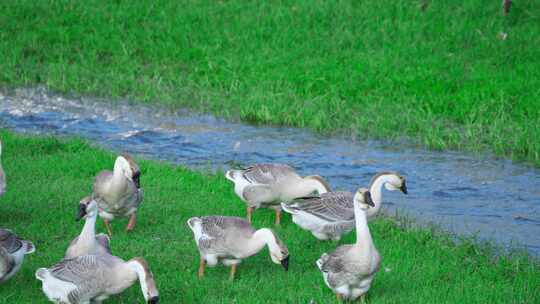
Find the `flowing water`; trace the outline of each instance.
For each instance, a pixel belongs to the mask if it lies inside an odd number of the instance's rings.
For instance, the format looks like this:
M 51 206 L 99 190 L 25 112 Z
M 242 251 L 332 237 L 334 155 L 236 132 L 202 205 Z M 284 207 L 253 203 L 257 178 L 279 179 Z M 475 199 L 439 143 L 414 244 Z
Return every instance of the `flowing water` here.
M 306 130 L 282 127 L 262 127 L 227 121 L 211 116 L 157 106 L 123 103 L 109 103 L 89 98 L 64 98 L 39 89 L 19 89 L 0 93 L 0 126 L 19 132 L 62 135 L 77 135 L 116 151 L 126 151 L 151 158 L 164 160 L 194 168 L 216 168 L 227 169 L 231 163 L 246 164 L 264 162 L 286 163 L 296 167 L 301 174 L 318 174 L 324 176 L 337 189 L 355 191 L 358 186 L 367 186 L 372 176 L 381 170 L 396 170 L 406 176 L 409 195 L 387 191 L 382 195 L 386 210 L 397 210 L 412 217 L 421 223 L 435 222 L 444 229 L 463 235 L 474 235 L 512 248 L 521 247 L 536 255 L 540 254 L 540 170 L 489 157 L 482 157 L 453 152 L 436 152 L 376 141 L 355 140 L 350 138 L 320 136 Z

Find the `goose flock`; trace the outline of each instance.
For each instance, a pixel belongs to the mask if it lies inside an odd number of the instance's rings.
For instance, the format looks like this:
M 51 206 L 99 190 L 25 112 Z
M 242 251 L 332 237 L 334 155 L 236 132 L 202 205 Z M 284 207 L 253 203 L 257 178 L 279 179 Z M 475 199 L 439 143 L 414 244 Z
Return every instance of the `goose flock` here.
M 251 224 L 254 209 L 267 207 L 276 211 L 275 224 L 280 225 L 282 210 L 292 215 L 292 221 L 302 229 L 310 231 L 318 240 L 338 240 L 353 229 L 357 232 L 355 244 L 341 245 L 331 252 L 322 254 L 314 263 L 319 269 L 326 285 L 342 300 L 364 299 L 379 268 L 381 259 L 369 231 L 368 220 L 378 214 L 381 208 L 383 186 L 390 191 L 400 190 L 407 195 L 406 179 L 397 172 L 380 172 L 373 177 L 368 188 L 359 187 L 355 193 L 339 191 L 334 192 L 322 176 L 314 175 L 302 177 L 290 166 L 282 164 L 255 164 L 244 169 L 227 171 L 225 177 L 234 183 L 234 191 L 247 207 L 247 218 L 220 215 L 191 217 L 187 221 L 200 254 L 199 278 L 204 277 L 205 267 L 221 264 L 230 267 L 230 280 L 234 279 L 238 266 L 242 261 L 267 247 L 271 260 L 288 271 L 290 252 L 283 239 L 270 228 L 255 229 Z M 138 281 L 146 303 L 159 303 L 159 292 L 149 265 L 142 256 L 126 260 L 112 254 L 110 245 L 112 233 L 110 222 L 117 217 L 129 217 L 126 231 L 132 231 L 135 227 L 137 211 L 143 201 L 143 192 L 140 186 L 140 169 L 136 162 L 127 154 L 117 156 L 112 171 L 103 171 L 97 174 L 94 180 L 91 194 L 80 200 L 76 219 L 85 221 L 82 232 L 73 239 L 66 250 L 64 258 L 53 266 L 37 269 L 35 276 L 42 284 L 42 291 L 49 300 L 55 303 L 81 304 L 100 303 L 113 295 L 121 293 Z M 16 274 L 23 263 L 25 255 L 36 251 L 32 242 L 22 239 L 9 229 L 0 227 L 0 283 L 5 282 Z M 5 175 L 1 165 L 2 144 L 0 141 L 0 195 L 4 194 L 6 187 Z M 96 234 L 95 226 L 98 216 L 103 219 L 108 234 Z

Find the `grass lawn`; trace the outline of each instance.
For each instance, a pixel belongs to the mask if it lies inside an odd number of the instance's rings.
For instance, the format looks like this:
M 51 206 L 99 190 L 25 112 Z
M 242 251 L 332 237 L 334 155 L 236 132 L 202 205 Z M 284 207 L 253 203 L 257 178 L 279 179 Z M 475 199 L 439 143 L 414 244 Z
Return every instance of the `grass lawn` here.
M 336 301 L 334 295 L 324 284 L 315 262 L 322 253 L 334 249 L 339 243 L 318 241 L 307 232 L 299 229 L 285 215 L 282 226 L 276 231 L 289 247 L 291 259 L 289 272 L 284 272 L 281 266 L 272 263 L 266 249 L 240 265 L 235 282 L 228 282 L 228 267 L 208 268 L 204 280 L 197 280 L 198 252 L 186 222 L 190 216 L 219 214 L 244 216 L 244 204 L 234 195 L 232 185 L 221 175 L 197 172 L 155 161 L 140 160 L 142 172 L 141 183 L 146 195 L 133 233 L 123 232 L 127 219 L 114 220 L 112 245 L 113 253 L 125 259 L 141 255 L 147 259 L 156 278 L 162 303 L 310 303 L 331 303 Z M 0 303 L 47 303 L 39 281 L 33 277 L 37 267 L 50 266 L 61 259 L 70 240 L 80 232 L 83 224 L 74 221 L 79 199 L 90 192 L 93 177 L 100 169 L 112 167 L 115 158 L 114 154 L 92 147 L 80 140 L 60 140 L 55 138 L 25 137 L 0 129 L 0 137 L 4 144 L 2 161 L 7 175 L 8 186 L 6 195 L 0 198 L 0 226 L 9 228 L 36 244 L 37 252 L 28 256 L 20 272 L 12 279 L 0 287 Z M 369 303 L 540 303 L 540 270 L 538 261 L 521 255 L 496 257 L 480 247 L 468 242 L 456 246 L 446 237 L 436 236 L 429 230 L 403 229 L 391 219 L 380 218 L 370 223 L 371 232 L 383 259 L 382 266 L 369 293 Z M 108 303 L 143 303 L 140 288 L 136 285 L 123 294 L 111 299 Z M 258 210 L 254 215 L 255 227 L 271 227 L 274 216 L 270 211 Z M 354 242 L 354 234 L 350 233 L 339 244 Z M 104 227 L 100 219 L 97 230 L 104 232 Z
M 0 86 L 9 87 L 43 85 L 59 92 L 132 99 L 143 102 L 161 102 L 177 106 L 185 106 L 247 121 L 307 127 L 323 132 L 345 132 L 362 136 L 395 139 L 408 136 L 418 143 L 436 149 L 488 150 L 497 154 L 525 160 L 540 167 L 540 10 L 540 0 L 514 0 L 509 16 L 501 15 L 501 0 L 379 1 L 213 1 L 114 1 L 94 0 L 84 1 L 0 1 Z

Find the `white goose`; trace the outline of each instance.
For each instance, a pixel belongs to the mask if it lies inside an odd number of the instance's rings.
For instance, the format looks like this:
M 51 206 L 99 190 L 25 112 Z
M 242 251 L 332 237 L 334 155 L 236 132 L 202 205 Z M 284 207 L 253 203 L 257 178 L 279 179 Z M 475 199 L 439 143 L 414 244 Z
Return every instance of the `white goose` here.
M 379 269 L 381 259 L 379 254 L 373 243 L 371 235 L 368 228 L 366 211 L 369 207 L 374 205 L 369 191 L 364 188 L 360 188 L 355 195 L 354 200 L 354 209 L 356 225 L 356 243 L 351 245 L 344 245 L 340 246 L 330 254 L 324 253 L 316 263 L 322 273 L 326 285 L 336 293 L 338 299 L 354 300 L 361 296 L 363 297 L 369 289 L 376 273 Z
M 9 230 L 0 228 L 0 283 L 3 283 L 15 275 L 19 270 L 24 260 L 24 256 L 34 252 L 35 248 L 32 242 L 20 239 L 18 236 Z
M 159 297 L 157 288 L 152 274 L 145 260 L 141 258 L 136 258 L 126 261 L 111 255 L 84 255 L 69 259 L 65 259 L 50 268 L 41 268 L 36 271 L 35 275 L 38 280 L 42 281 L 42 289 L 49 300 L 55 303 L 76 304 L 99 304 L 111 296 L 122 292 L 138 280 L 146 303 L 158 303 Z
M 303 229 L 310 231 L 317 239 L 324 240 L 330 239 L 335 240 L 339 240 L 343 234 L 346 234 L 354 228 L 354 222 L 353 193 L 349 192 L 328 192 L 318 196 L 298 199 L 288 204 L 282 202 L 282 208 L 288 213 L 292 214 L 292 221 Z M 407 195 L 406 179 L 396 172 L 380 172 L 373 177 L 370 184 L 370 188 L 375 206 L 367 211 L 368 219 L 376 216 L 380 210 L 382 205 L 382 190 L 383 184 L 389 191 L 400 190 Z
M 137 209 L 141 203 L 143 198 L 143 192 L 140 188 L 140 169 L 133 159 L 129 155 L 125 155 L 118 156 L 115 162 L 113 171 L 104 170 L 96 176 L 93 186 L 93 197 L 98 202 L 99 214 L 104 220 L 109 235 L 113 234 L 109 222 L 117 216 L 129 216 L 130 218 L 126 230 L 130 231 L 135 227 Z
M 89 196 L 87 196 L 80 201 L 79 212 L 76 219 L 78 221 L 83 218 L 85 219 L 85 224 L 79 236 L 72 240 L 65 254 L 65 259 L 67 259 L 83 255 L 88 255 L 111 254 L 110 245 L 109 246 L 110 240 L 106 234 L 100 234 L 96 235 L 95 230 L 95 226 L 98 213 L 98 209 L 96 201 Z
M 203 217 L 192 217 L 186 222 L 193 232 L 196 243 L 200 253 L 200 265 L 198 274 L 200 278 L 204 276 L 204 271 L 206 263 L 210 266 L 216 266 L 220 260 L 224 265 L 231 266 L 230 280 L 234 279 L 237 266 L 242 260 L 257 253 L 267 246 L 272 260 L 275 264 L 280 264 L 288 271 L 289 252 L 287 248 L 284 244 L 271 229 L 263 228 L 256 231 L 246 220 L 237 217 L 217 216 L 205 216 Z
M 2 142 L 0 139 L 0 196 L 1 196 L 5 193 L 6 189 L 6 182 L 5 173 L 3 169 L 1 160 L 2 152 Z
M 320 176 L 314 175 L 302 177 L 297 174 L 294 169 L 287 165 L 279 164 L 256 164 L 242 170 L 230 170 L 226 172 L 225 176 L 235 184 L 235 192 L 247 205 L 247 220 L 251 222 L 253 208 L 266 207 L 275 209 L 276 215 L 275 225 L 280 225 L 281 211 L 280 202 L 288 202 L 296 198 L 302 197 L 315 193 L 321 194 L 331 191 L 330 187 Z

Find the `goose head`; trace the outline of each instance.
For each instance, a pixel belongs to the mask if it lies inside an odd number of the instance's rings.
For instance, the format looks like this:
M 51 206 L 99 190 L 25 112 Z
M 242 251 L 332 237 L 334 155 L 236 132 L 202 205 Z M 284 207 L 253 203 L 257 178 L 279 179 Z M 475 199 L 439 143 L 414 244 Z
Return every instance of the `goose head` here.
M 115 172 L 121 172 L 127 179 L 132 181 L 139 190 L 140 186 L 140 169 L 132 157 L 127 154 L 123 154 L 118 156 L 115 162 L 114 169 Z
M 366 210 L 371 207 L 374 207 L 375 205 L 372 199 L 371 194 L 368 189 L 364 188 L 359 188 L 356 193 L 354 197 L 354 203 L 358 205 L 359 206 L 361 210 Z
M 79 205 L 78 213 L 75 220 L 79 221 L 84 218 L 85 219 L 89 217 L 91 217 L 96 216 L 98 212 L 98 208 L 97 203 L 91 196 L 87 196 L 80 200 Z
M 378 179 L 383 178 L 384 180 L 384 185 L 386 189 L 390 191 L 394 191 L 399 190 L 405 194 L 408 194 L 405 177 L 404 177 L 397 172 L 393 171 L 384 171 L 376 174 L 372 179 L 370 184 L 370 188 Z
M 270 255 L 273 262 L 277 264 L 281 264 L 285 270 L 286 271 L 288 270 L 289 262 L 289 252 L 287 247 L 277 236 L 273 231 L 269 229 L 272 233 L 274 241 L 272 242 L 268 242 L 268 246 Z

